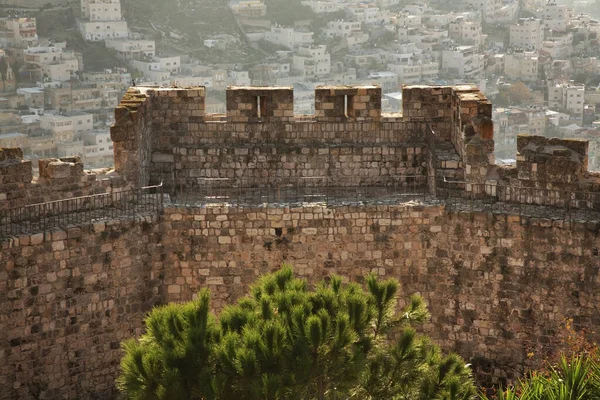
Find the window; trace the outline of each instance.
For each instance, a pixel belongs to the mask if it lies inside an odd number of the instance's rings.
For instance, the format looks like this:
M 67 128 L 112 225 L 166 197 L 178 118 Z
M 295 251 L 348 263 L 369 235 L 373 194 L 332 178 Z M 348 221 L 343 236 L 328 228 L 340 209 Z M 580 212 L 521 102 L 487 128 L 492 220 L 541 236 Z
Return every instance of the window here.
M 78 121 L 78 125 L 82 125 L 83 122 L 80 120 Z

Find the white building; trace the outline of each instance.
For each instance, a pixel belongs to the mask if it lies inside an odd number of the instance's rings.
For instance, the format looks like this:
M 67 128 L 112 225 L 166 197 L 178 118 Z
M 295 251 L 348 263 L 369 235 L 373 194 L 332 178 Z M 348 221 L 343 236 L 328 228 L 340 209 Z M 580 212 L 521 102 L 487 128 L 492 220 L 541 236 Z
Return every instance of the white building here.
M 422 15 L 426 13 L 429 9 L 428 5 L 423 3 L 413 3 L 405 6 L 404 5 L 403 11 L 405 11 L 411 14 L 416 15 Z
M 520 51 L 516 52 L 504 54 L 504 75 L 510 79 L 528 82 L 534 82 L 538 79 L 539 65 L 539 56 L 537 51 L 529 52 Z
M 151 40 L 142 40 L 120 39 L 105 39 L 105 45 L 107 48 L 111 48 L 115 50 L 119 58 L 125 61 L 136 60 L 142 59 L 148 57 L 155 57 L 156 48 L 155 41 Z
M 475 46 L 459 46 L 455 48 L 442 51 L 442 71 L 447 74 L 457 78 L 473 80 L 481 79 L 483 75 L 484 65 L 484 55 L 477 52 Z
M 228 75 L 233 85 L 240 86 L 250 86 L 252 82 L 249 76 L 249 71 L 235 71 L 231 70 L 233 71 L 228 71 Z
M 398 77 L 399 84 L 418 84 L 424 82 L 430 82 L 438 78 L 439 74 L 439 64 L 434 62 L 417 60 L 415 61 L 410 61 L 405 64 L 388 64 L 388 68 L 391 72 L 395 73 Z
M 423 23 L 423 17 L 420 15 L 413 15 L 406 12 L 402 12 L 398 14 L 393 18 L 392 17 L 392 22 L 398 27 L 420 27 Z
M 399 77 L 396 73 L 388 71 L 384 71 L 382 72 L 374 72 L 370 74 L 368 78 L 369 82 L 373 84 L 377 84 L 381 86 L 383 92 L 387 93 L 396 91 L 398 89 Z
M 300 4 L 307 6 L 311 8 L 314 13 L 321 14 L 335 12 L 341 9 L 341 5 L 337 2 L 333 0 L 302 0 Z
M 331 58 L 325 45 L 311 45 L 307 46 L 299 46 L 297 54 L 294 54 L 292 62 L 292 69 L 303 76 L 307 77 L 311 77 L 327 75 L 331 72 Z
M 330 38 L 336 37 L 340 37 L 347 38 L 356 35 L 362 35 L 362 23 L 358 21 L 352 21 L 338 20 L 336 21 L 331 21 L 327 22 L 327 26 L 323 29 L 323 33 Z
M 76 72 L 80 70 L 79 60 L 76 54 L 72 51 L 66 51 L 66 42 L 61 42 L 48 46 L 31 47 L 23 51 L 23 57 L 26 69 L 31 73 L 33 78 L 39 80 L 48 79 L 54 81 L 67 81 L 71 79 Z
M 366 24 L 376 23 L 380 21 L 380 10 L 378 7 L 363 3 L 349 6 L 347 9 L 353 16 L 356 20 Z
M 399 0 L 377 0 L 376 2 L 377 6 L 384 8 L 391 7 L 400 4 L 401 1 Z
M 240 1 L 231 5 L 232 11 L 237 15 L 247 17 L 262 17 L 266 15 L 267 9 L 267 5 L 259 0 L 246 0 L 244 1 Z
M 424 54 L 424 52 L 413 43 L 407 43 L 398 45 L 395 52 L 387 54 L 387 69 L 398 76 L 399 83 L 404 84 L 414 84 L 432 81 L 438 78 L 439 72 L 439 64 L 431 60 L 430 56 Z
M 124 86 L 128 87 L 131 83 L 131 74 L 124 68 L 118 68 L 114 69 L 106 69 L 101 72 L 88 72 L 83 74 L 84 80 L 88 82 L 96 82 L 103 83 L 110 82 L 119 83 Z
M 571 119 L 582 120 L 585 100 L 585 85 L 575 85 L 567 83 L 554 83 L 550 82 L 548 88 L 548 107 L 555 110 L 565 110 L 570 114 Z
M 37 45 L 38 43 L 38 38 L 35 18 L 18 18 L 14 19 L 10 18 L 0 18 L 0 48 L 7 48 L 12 47 L 25 48 Z
M 566 31 L 575 14 L 572 6 L 564 5 L 560 5 L 554 0 L 550 0 L 544 6 L 542 10 L 542 19 L 544 24 L 544 28 L 548 30 Z
M 472 8 L 481 12 L 482 17 L 485 22 L 495 22 L 495 19 L 502 7 L 502 0 L 467 0 L 466 3 L 472 7 Z
M 108 39 L 123 38 L 127 38 L 129 33 L 126 21 L 122 18 L 121 5 L 120 0 L 81 0 L 81 11 L 82 19 L 78 19 L 78 25 L 84 39 L 91 41 L 100 41 Z
M 528 51 L 539 50 L 541 49 L 544 36 L 542 21 L 539 19 L 528 18 L 524 19 L 520 19 L 517 25 L 511 25 L 510 30 L 510 46 Z
M 94 168 L 111 167 L 114 163 L 113 148 L 113 144 L 108 130 L 92 130 L 82 134 L 83 144 L 83 161 L 85 166 L 89 168 Z
M 131 63 L 132 67 L 142 73 L 144 77 L 156 81 L 163 82 L 166 75 L 168 81 L 171 74 L 176 74 L 181 72 L 181 62 L 179 56 L 174 56 L 172 57 L 154 57 L 149 59 L 139 60 L 133 60 Z
M 553 59 L 565 59 L 569 57 L 573 52 L 573 35 L 570 31 L 559 35 L 555 35 L 552 37 L 547 37 L 542 43 L 542 50 L 546 51 Z
M 265 40 L 278 45 L 284 46 L 290 49 L 292 49 L 297 46 L 312 44 L 314 41 L 313 37 L 314 33 L 306 31 L 297 31 L 293 28 L 288 28 L 277 25 L 276 26 L 272 26 L 270 31 L 265 33 Z
M 477 22 L 469 21 L 464 17 L 461 16 L 449 23 L 448 33 L 450 38 L 458 42 L 463 45 L 472 45 L 478 48 L 483 48 L 485 38 L 482 32 L 482 28 L 481 23 Z
M 55 114 L 49 114 L 41 115 L 39 119 L 41 128 L 50 131 L 54 137 L 57 143 L 63 143 L 72 141 L 80 138 L 82 133 L 93 130 L 93 115 L 91 114 L 74 112 L 63 115 Z

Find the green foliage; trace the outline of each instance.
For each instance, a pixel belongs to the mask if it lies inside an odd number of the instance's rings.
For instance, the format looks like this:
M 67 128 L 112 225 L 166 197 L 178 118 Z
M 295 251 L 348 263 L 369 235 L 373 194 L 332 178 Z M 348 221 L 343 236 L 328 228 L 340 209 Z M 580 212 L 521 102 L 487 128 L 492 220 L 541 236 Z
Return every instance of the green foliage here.
M 534 373 L 527 379 L 521 381 L 515 386 L 499 392 L 495 399 L 500 400 L 595 400 L 600 399 L 600 366 L 597 358 L 589 355 L 575 355 L 568 358 L 563 356 L 556 366 L 551 366 L 548 372 L 540 373 Z M 486 396 L 482 396 L 482 400 L 488 400 Z
M 310 290 L 306 281 L 296 278 L 288 265 L 277 272 L 264 276 L 252 287 L 250 295 L 222 311 L 217 319 L 209 314 L 209 293 L 203 290 L 196 301 L 179 305 L 170 305 L 153 310 L 146 321 L 147 331 L 139 340 L 130 339 L 123 344 L 125 355 L 121 362 L 122 372 L 116 383 L 127 399 L 355 399 L 449 400 L 465 400 L 474 398 L 475 392 L 470 370 L 457 355 L 443 356 L 437 346 L 415 331 L 415 326 L 427 320 L 429 316 L 421 297 L 413 296 L 403 310 L 397 314 L 395 307 L 399 284 L 392 279 L 382 281 L 370 274 L 366 279 L 367 290 L 354 283 L 344 283 L 340 277 L 334 276 Z M 393 331 L 400 334 L 394 343 L 389 336 Z
M 505 390 L 500 390 L 498 394 L 490 399 L 502 400 L 600 400 L 600 350 L 595 342 L 590 342 L 586 331 L 575 331 L 572 318 L 565 321 L 563 342 L 557 346 L 557 356 L 552 356 L 550 361 L 546 361 L 544 370 L 534 372 L 526 379 L 520 381 L 515 385 Z M 482 395 L 481 400 L 491 400 Z M 529 356 L 534 357 L 533 351 Z

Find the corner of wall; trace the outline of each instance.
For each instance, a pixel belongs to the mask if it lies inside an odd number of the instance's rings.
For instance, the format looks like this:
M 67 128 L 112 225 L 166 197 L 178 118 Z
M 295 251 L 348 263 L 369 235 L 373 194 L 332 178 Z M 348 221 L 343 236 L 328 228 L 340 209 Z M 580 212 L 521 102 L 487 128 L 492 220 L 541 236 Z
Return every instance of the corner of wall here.
M 151 104 L 149 93 L 152 88 L 130 88 L 124 96 L 115 111 L 115 123 L 110 129 L 111 139 L 114 143 L 114 159 L 116 171 L 129 183 L 135 186 L 145 186 L 148 182 L 148 171 L 149 165 L 152 133 L 151 112 Z

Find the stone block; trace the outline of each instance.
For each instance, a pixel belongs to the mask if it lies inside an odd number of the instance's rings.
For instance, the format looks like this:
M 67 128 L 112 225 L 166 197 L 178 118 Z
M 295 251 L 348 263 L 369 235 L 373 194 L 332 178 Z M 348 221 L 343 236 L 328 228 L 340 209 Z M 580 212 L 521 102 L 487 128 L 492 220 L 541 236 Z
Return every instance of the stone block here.
M 79 157 L 65 157 L 67 158 L 53 159 L 40 159 L 38 162 L 40 178 L 55 179 L 76 178 L 84 176 L 83 167 L 83 163 Z
M 152 162 L 161 163 L 173 163 L 174 161 L 174 155 L 169 153 L 160 153 L 156 152 L 152 154 Z

